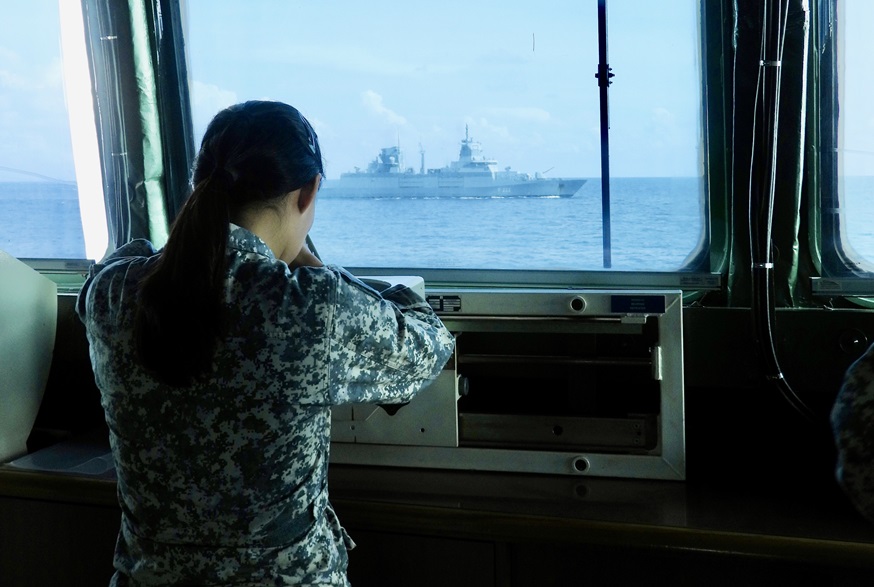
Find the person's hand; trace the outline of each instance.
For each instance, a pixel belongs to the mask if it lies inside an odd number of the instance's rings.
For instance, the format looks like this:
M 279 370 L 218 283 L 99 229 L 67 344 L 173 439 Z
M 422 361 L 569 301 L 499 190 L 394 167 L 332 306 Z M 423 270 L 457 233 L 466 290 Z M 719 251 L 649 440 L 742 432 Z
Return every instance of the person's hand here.
M 306 243 L 304 242 L 298 254 L 289 265 L 294 268 L 304 266 L 319 267 L 323 266 L 321 260 L 312 253 Z

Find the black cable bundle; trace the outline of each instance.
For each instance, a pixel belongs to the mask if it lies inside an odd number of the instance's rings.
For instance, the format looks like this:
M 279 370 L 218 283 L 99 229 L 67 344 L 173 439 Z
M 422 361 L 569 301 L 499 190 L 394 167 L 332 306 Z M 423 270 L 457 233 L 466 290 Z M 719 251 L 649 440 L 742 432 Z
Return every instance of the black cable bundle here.
M 749 198 L 749 213 L 752 293 L 751 302 L 757 340 L 768 378 L 791 406 L 808 420 L 816 421 L 815 413 L 797 394 L 783 375 L 777 355 L 774 340 L 776 317 L 774 295 L 774 273 L 772 228 L 776 182 L 777 150 L 782 59 L 789 5 L 788 0 L 762 2 L 762 34 L 754 118 L 754 141 L 750 163 Z

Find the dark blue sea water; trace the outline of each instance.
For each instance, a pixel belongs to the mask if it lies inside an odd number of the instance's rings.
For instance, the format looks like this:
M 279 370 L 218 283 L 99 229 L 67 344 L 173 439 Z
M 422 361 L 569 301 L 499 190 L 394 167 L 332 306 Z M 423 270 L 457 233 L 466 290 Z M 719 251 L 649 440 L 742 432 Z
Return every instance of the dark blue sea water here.
M 596 270 L 604 267 L 600 180 L 591 179 L 574 198 L 500 199 L 319 199 L 311 236 L 323 260 L 351 267 L 402 267 Z M 702 229 L 701 197 L 697 178 L 617 178 L 611 182 L 611 270 L 669 271 L 679 268 L 698 243 Z M 0 183 L 0 249 L 20 258 L 86 258 L 75 185 L 39 182 L 20 183 Z M 874 260 L 874 207 L 868 203 L 874 191 L 874 178 L 868 177 L 845 182 L 846 237 L 856 251 Z
M 323 259 L 340 260 L 341 264 L 354 267 L 378 266 L 525 269 L 603 269 L 601 198 L 600 180 L 589 180 L 573 198 L 418 199 L 414 200 L 389 199 L 361 200 L 323 198 L 318 203 L 315 222 L 311 235 Z M 635 178 L 614 180 L 611 185 L 611 251 L 612 269 L 631 270 L 669 270 L 678 268 L 697 244 L 702 226 L 698 181 L 693 178 Z
M 18 258 L 60 258 L 85 259 L 85 248 L 83 230 L 80 218 L 77 186 L 71 183 L 33 182 L 0 182 L 0 249 Z
M 325 261 L 353 267 L 384 266 L 458 268 L 540 269 L 598 269 L 603 267 L 600 181 L 590 179 L 574 198 L 497 199 L 318 199 L 315 223 L 311 235 L 321 256 Z M 611 186 L 611 256 L 613 269 L 644 270 L 668 270 L 678 268 L 697 243 L 702 226 L 697 180 L 691 178 L 661 179 L 616 179 Z M 75 186 L 35 182 L 0 184 L 0 214 L 4 219 L 0 247 L 14 256 L 83 258 L 85 254 Z
M 843 238 L 850 248 L 870 262 L 874 263 L 874 176 L 847 177 L 844 183 L 845 189 L 842 201 Z

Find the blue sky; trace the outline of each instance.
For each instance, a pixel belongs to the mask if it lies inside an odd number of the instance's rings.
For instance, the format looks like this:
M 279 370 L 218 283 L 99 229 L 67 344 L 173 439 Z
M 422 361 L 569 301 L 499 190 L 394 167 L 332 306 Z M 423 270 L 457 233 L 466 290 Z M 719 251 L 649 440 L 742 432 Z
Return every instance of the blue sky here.
M 466 127 L 500 165 L 530 172 L 545 171 L 554 176 L 591 176 L 599 174 L 600 158 L 597 70 L 597 1 L 561 0 L 532 5 L 499 1 L 461 1 L 396 3 L 366 3 L 340 0 L 248 3 L 196 0 L 189 3 L 191 68 L 199 127 L 222 105 L 250 98 L 275 98 L 297 105 L 311 119 L 322 140 L 329 178 L 356 166 L 365 167 L 380 148 L 400 143 L 408 166 L 419 168 L 419 144 L 425 151 L 426 167 L 440 167 L 455 158 Z M 635 11 L 615 10 L 610 13 L 611 30 L 634 31 L 634 44 L 617 32 L 609 59 L 616 75 L 611 91 L 616 170 L 638 175 L 694 175 L 697 171 L 697 48 L 693 0 L 673 0 L 666 2 L 635 2 Z M 666 20 L 664 11 L 673 7 L 684 16 L 679 23 Z M 657 32 L 670 22 L 669 30 L 686 30 L 684 36 L 666 36 Z M 659 51 L 639 50 L 655 44 Z
M 848 72 L 843 93 L 840 98 L 842 112 L 847 122 L 840 129 L 840 134 L 844 137 L 843 154 L 844 173 L 851 175 L 874 175 L 874 89 L 874 37 L 871 33 L 871 27 L 874 22 L 874 3 L 870 0 L 846 0 L 846 17 L 844 21 L 847 37 L 852 40 L 851 49 L 844 50 L 844 66 Z
M 63 68 L 60 56 L 58 0 L 32 0 L 21 3 L 5 2 L 3 8 L 3 17 L 0 21 L 0 139 L 0 181 L 25 181 L 39 176 L 5 172 L 3 168 L 13 168 L 64 180 L 75 180 L 63 83 Z
M 557 0 L 523 4 L 494 0 L 391 3 L 371 3 L 347 0 L 189 0 L 192 95 L 199 129 L 220 107 L 249 98 L 283 99 L 299 107 L 312 121 L 322 140 L 329 178 L 356 166 L 365 167 L 381 147 L 400 143 L 406 154 L 406 166 L 418 168 L 420 144 L 428 167 L 440 167 L 456 157 L 465 126 L 500 165 L 555 176 L 598 176 L 599 168 L 596 11 L 597 1 Z M 611 88 L 611 168 L 613 175 L 666 176 L 698 174 L 697 40 L 692 0 L 610 0 L 608 13 L 611 35 L 609 62 L 617 75 Z M 36 176 L 3 172 L 4 167 L 67 180 L 74 179 L 60 58 L 57 0 L 31 0 L 4 6 L 0 40 L 0 180 L 21 180 Z M 847 70 L 870 73 L 849 77 L 841 109 L 853 121 L 844 128 L 846 173 L 874 173 L 874 106 L 869 98 L 874 92 L 874 40 L 863 28 L 874 22 L 874 1 L 846 0 L 846 32 L 860 44 L 847 53 Z M 22 25 L 39 17 L 39 26 Z

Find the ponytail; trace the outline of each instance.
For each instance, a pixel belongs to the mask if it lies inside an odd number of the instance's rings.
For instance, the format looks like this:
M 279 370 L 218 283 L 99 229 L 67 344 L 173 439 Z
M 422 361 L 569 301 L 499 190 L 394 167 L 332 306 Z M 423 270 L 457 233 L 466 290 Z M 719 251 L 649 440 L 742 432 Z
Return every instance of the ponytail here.
M 228 203 L 230 186 L 228 179 L 217 172 L 197 185 L 174 223 L 167 243 L 153 267 L 141 283 L 134 331 L 136 350 L 143 366 L 161 380 L 172 385 L 187 385 L 200 375 L 212 371 L 212 360 L 217 342 L 226 331 L 222 299 L 226 262 L 226 250 L 229 227 Z

